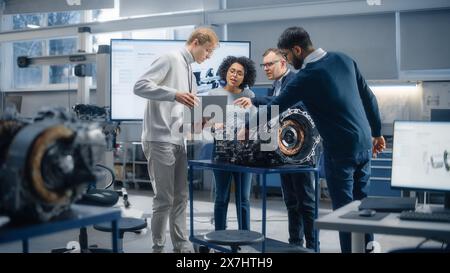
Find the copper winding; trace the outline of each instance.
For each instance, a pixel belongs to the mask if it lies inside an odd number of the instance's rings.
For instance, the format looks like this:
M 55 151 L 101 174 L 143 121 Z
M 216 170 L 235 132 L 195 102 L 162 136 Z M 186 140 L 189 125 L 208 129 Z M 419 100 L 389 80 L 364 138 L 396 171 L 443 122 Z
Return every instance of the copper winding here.
M 283 122 L 282 126 L 278 129 L 278 146 L 280 150 L 284 155 L 291 156 L 296 155 L 300 150 L 303 145 L 304 141 L 304 133 L 302 129 L 302 126 L 297 122 L 292 120 L 288 120 Z M 287 148 L 282 142 L 282 135 L 283 128 L 285 128 L 289 126 L 293 128 L 294 128 L 297 134 L 297 141 L 296 145 L 292 148 Z
M 46 151 L 48 147 L 54 143 L 59 140 L 70 139 L 73 135 L 73 131 L 61 125 L 49 128 L 36 138 L 36 140 L 33 145 L 30 153 L 28 157 L 28 165 L 30 169 L 30 173 L 31 183 L 34 189 L 41 199 L 46 202 L 51 203 L 56 203 L 63 200 L 65 196 L 64 193 L 58 193 L 50 191 L 46 188 L 45 184 L 44 179 L 41 172 L 42 161 Z

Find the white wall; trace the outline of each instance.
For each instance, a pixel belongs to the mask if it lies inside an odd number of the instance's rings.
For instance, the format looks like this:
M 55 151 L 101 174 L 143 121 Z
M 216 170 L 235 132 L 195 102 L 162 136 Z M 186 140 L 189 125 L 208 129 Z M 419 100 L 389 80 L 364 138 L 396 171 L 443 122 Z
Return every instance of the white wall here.
M 430 120 L 430 115 L 431 109 L 450 109 L 450 82 L 423 82 L 423 99 L 424 109 L 422 114 L 423 120 Z

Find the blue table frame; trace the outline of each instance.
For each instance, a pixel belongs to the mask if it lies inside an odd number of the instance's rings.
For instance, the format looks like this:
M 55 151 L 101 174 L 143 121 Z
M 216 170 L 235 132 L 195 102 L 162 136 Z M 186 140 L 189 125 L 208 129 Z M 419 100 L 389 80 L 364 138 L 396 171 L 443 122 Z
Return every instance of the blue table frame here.
M 209 160 L 188 160 L 189 174 L 188 173 L 189 180 L 190 213 L 190 241 L 202 245 L 212 245 L 196 237 L 194 233 L 193 185 L 193 173 L 194 169 L 206 169 L 239 172 L 259 174 L 262 179 L 262 233 L 266 238 L 266 178 L 267 174 L 272 174 L 310 172 L 314 172 L 315 200 L 315 220 L 318 216 L 319 189 L 319 175 L 320 169 L 317 167 L 309 167 L 294 165 L 287 165 L 276 167 L 255 167 L 245 166 L 223 163 L 216 163 Z M 315 251 L 319 253 L 319 242 L 318 231 L 315 227 Z M 221 251 L 228 252 L 231 250 L 217 245 L 213 247 Z M 262 252 L 265 252 L 266 246 L 266 239 L 262 243 Z M 240 194 L 240 187 L 237 187 L 238 195 Z M 240 219 L 239 214 L 237 219 Z
M 112 223 L 112 242 L 113 252 L 118 252 L 118 221 L 121 217 L 121 213 L 120 209 L 99 207 L 94 206 L 78 205 L 73 204 L 68 212 L 67 211 L 55 219 L 48 222 L 35 224 L 21 225 L 13 226 L 9 224 L 1 228 L 0 229 L 0 243 L 5 243 L 20 240 L 22 240 L 22 245 L 23 253 L 29 253 L 29 243 L 28 241 L 30 238 L 49 234 L 71 229 L 79 228 L 109 221 Z

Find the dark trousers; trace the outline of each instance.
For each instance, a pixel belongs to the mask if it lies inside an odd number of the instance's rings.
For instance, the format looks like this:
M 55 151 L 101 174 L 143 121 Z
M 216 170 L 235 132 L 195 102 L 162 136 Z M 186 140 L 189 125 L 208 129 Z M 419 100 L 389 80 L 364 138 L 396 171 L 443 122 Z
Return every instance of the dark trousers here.
M 350 203 L 354 200 L 359 200 L 367 196 L 370 180 L 369 182 L 371 171 L 371 150 L 357 153 L 352 156 L 344 156 L 330 155 L 325 149 L 324 154 L 324 164 L 327 183 L 328 188 L 332 203 L 333 211 Z M 340 232 L 339 234 L 341 249 L 342 253 L 351 253 L 351 233 L 345 232 Z M 366 234 L 365 236 L 366 246 L 369 241 L 373 241 L 373 234 Z
M 313 174 L 304 172 L 306 173 L 280 174 L 283 198 L 288 212 L 289 243 L 301 246 L 304 244 L 303 236 L 306 240 L 306 247 L 313 249 L 315 239 L 314 235 L 315 201 L 313 178 Z
M 230 191 L 232 178 L 234 179 L 236 188 L 235 189 L 235 200 L 241 199 L 241 209 L 239 213 L 238 208 L 238 204 L 236 201 L 236 207 L 238 218 L 238 222 L 242 230 L 250 230 L 250 197 L 252 177 L 251 173 L 232 172 L 219 170 L 214 170 L 215 184 L 215 201 L 214 208 L 215 230 L 226 230 L 228 204 L 230 199 Z M 238 195 L 237 184 L 238 178 L 240 181 L 240 198 Z

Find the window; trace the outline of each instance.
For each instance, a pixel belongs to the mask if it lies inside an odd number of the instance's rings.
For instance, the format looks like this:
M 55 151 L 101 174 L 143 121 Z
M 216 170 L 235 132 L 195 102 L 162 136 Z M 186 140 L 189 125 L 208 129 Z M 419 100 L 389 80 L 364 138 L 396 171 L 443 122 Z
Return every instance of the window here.
M 80 23 L 81 21 L 81 12 L 79 11 L 72 11 L 70 12 L 58 12 L 48 13 L 47 18 L 48 26 L 54 26 L 72 24 Z
M 21 41 L 2 44 L 2 51 L 0 63 L 3 62 L 9 67 L 13 67 L 12 71 L 2 71 L 2 89 L 11 91 L 30 90 L 46 90 L 77 89 L 77 78 L 73 72 L 74 64 L 42 66 L 42 65 L 19 68 L 17 65 L 17 58 L 20 56 L 32 57 L 54 55 L 66 55 L 76 53 L 78 48 L 78 41 L 76 36 L 71 37 L 60 37 L 53 39 Z M 35 28 L 57 26 L 87 22 L 101 22 L 120 19 L 119 11 L 118 7 L 111 9 L 105 9 L 89 11 L 76 11 L 41 13 L 9 15 L 5 15 L 2 23 L 3 31 L 32 29 Z M 92 35 L 91 46 L 91 52 L 96 52 L 99 45 L 110 44 L 110 39 L 115 38 L 152 39 L 183 39 L 193 28 L 193 26 L 184 26 L 186 27 L 153 29 L 133 30 L 120 32 L 104 33 Z M 96 87 L 96 68 L 94 63 L 93 68 L 92 86 Z
M 47 55 L 53 55 L 70 54 L 76 52 L 77 46 L 77 42 L 76 37 L 66 37 L 59 39 L 14 42 L 10 45 L 12 58 L 8 61 L 14 68 L 14 74 L 11 75 L 12 81 L 9 85 L 11 89 L 31 89 L 40 88 L 44 89 L 52 85 L 60 84 L 69 82 L 75 86 L 76 78 L 72 74 L 72 68 L 68 65 L 40 66 L 31 66 L 27 68 L 20 68 L 16 65 L 17 57 L 22 56 L 33 57 Z M 21 14 L 9 16 L 10 24 L 10 29 L 16 30 L 25 29 L 81 23 L 82 11 L 71 11 L 69 12 L 56 12 L 45 14 Z
M 43 51 L 43 41 L 32 41 L 28 42 L 19 42 L 13 43 L 14 79 L 14 88 L 25 88 L 34 86 L 42 84 L 42 74 L 43 74 L 41 66 L 36 66 L 25 68 L 19 68 L 16 64 L 17 57 L 22 56 L 31 56 L 29 57 L 41 56 Z
M 15 30 L 30 28 L 37 28 L 44 25 L 44 14 L 20 14 L 18 15 L 14 15 L 13 17 L 12 28 Z
M 28 41 L 26 42 L 17 42 L 12 44 L 14 75 L 14 86 L 17 88 L 24 88 L 41 84 L 42 82 L 42 67 L 19 68 L 16 64 L 17 57 L 22 56 L 28 56 L 32 57 L 41 56 L 43 53 L 43 41 Z M 29 28 L 36 28 L 42 26 L 44 22 L 44 14 L 21 14 L 12 16 L 12 29 L 17 30 Z
M 70 79 L 70 84 L 76 84 L 76 77 L 71 74 L 72 66 L 68 64 L 66 65 L 51 65 L 49 68 L 49 83 L 52 84 L 63 83 L 67 83 Z M 49 40 L 49 55 L 60 55 L 71 54 L 77 51 L 77 43 L 76 38 L 68 38 L 66 39 L 59 39 Z

